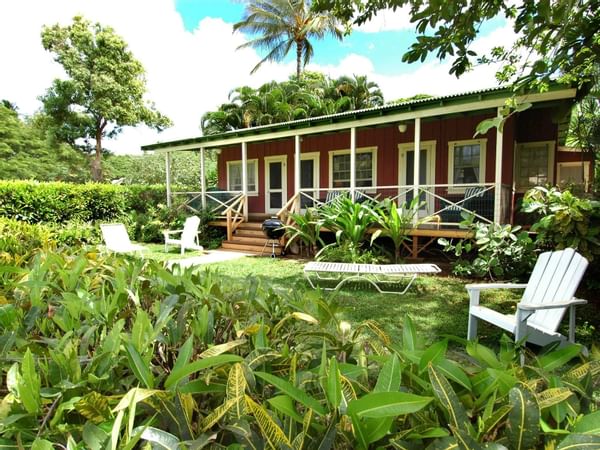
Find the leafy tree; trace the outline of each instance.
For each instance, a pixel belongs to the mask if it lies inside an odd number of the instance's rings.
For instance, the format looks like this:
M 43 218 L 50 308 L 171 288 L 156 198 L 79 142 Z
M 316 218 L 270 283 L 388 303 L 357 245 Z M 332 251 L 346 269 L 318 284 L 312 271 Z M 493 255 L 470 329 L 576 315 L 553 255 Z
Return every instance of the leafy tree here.
M 410 7 L 410 19 L 416 25 L 417 39 L 403 56 L 403 62 L 424 61 L 432 52 L 440 59 L 447 57 L 454 58 L 450 72 L 458 76 L 469 70 L 475 62 L 485 62 L 498 61 L 504 63 L 503 68 L 497 75 L 500 82 L 515 80 L 516 85 L 543 89 L 551 79 L 557 78 L 561 81 L 575 85 L 579 88 L 580 98 L 585 96 L 593 86 L 596 76 L 594 65 L 600 61 L 600 3 L 596 0 L 564 0 L 546 1 L 526 0 L 519 2 L 488 0 L 476 1 L 460 0 L 448 2 L 425 2 L 417 0 L 315 0 L 312 7 L 316 11 L 329 11 L 338 18 L 360 24 L 368 21 L 379 11 L 386 8 L 396 9 L 405 6 Z M 478 55 L 471 47 L 484 23 L 499 16 L 505 16 L 513 25 L 513 30 L 520 36 L 511 48 L 495 47 L 489 55 Z
M 89 180 L 88 162 L 86 157 L 66 144 L 47 139 L 45 129 L 40 125 L 44 122 L 39 120 L 39 116 L 29 119 L 22 120 L 17 113 L 17 106 L 7 101 L 3 101 L 0 105 L 0 179 L 33 179 L 41 181 L 53 181 L 57 180 L 81 182 Z
M 325 11 L 317 13 L 311 10 L 311 0 L 250 0 L 247 4 L 242 20 L 234 25 L 234 29 L 260 36 L 238 47 L 243 48 L 250 47 L 267 50 L 268 54 L 250 72 L 254 73 L 265 61 L 282 61 L 294 45 L 296 49 L 296 70 L 297 80 L 301 77 L 302 68 L 307 64 L 314 54 L 314 49 L 310 39 L 321 39 L 329 35 L 341 40 L 343 34 L 336 19 L 332 15 Z
M 88 149 L 88 140 L 95 139 L 95 156 L 92 162 L 92 179 L 102 180 L 102 139 L 115 137 L 124 126 L 135 126 L 142 123 L 160 130 L 170 125 L 170 120 L 144 101 L 146 86 L 143 67 L 128 49 L 125 41 L 110 28 L 97 23 L 93 25 L 82 17 L 75 16 L 71 25 L 63 27 L 57 24 L 43 27 L 41 36 L 44 48 L 54 54 L 55 60 L 61 64 L 69 78 L 65 80 L 56 79 L 42 99 L 44 111 L 51 120 L 55 135 L 60 139 L 73 144 L 82 137 Z
M 293 76 L 287 81 L 279 83 L 274 81 L 267 83 L 256 89 L 246 86 L 235 88 L 230 92 L 228 102 L 221 105 L 218 110 L 205 113 L 202 118 L 201 127 L 205 135 L 220 133 L 237 129 L 282 122 L 377 106 L 384 104 L 383 94 L 376 83 L 368 81 L 367 76 L 341 77 L 335 81 L 322 74 L 310 72 L 299 80 Z

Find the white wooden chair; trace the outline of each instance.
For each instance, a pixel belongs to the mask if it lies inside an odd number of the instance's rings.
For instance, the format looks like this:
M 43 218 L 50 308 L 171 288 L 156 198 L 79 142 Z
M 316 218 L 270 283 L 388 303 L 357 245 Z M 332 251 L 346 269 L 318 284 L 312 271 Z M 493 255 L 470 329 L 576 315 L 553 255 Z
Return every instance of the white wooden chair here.
M 575 306 L 588 303 L 584 300 L 575 298 L 574 295 L 588 265 L 588 261 L 574 250 L 569 248 L 564 250 L 542 253 L 539 257 L 527 284 L 500 283 L 484 284 L 470 284 L 466 286 L 470 299 L 468 330 L 467 339 L 474 340 L 477 334 L 477 324 L 480 319 L 495 325 L 514 334 L 516 341 L 524 340 L 542 346 L 558 340 L 562 344 L 575 342 Z M 500 288 L 517 289 L 525 289 L 514 315 L 507 315 L 479 305 L 481 290 Z M 556 332 L 567 309 L 569 309 L 569 331 L 568 338 Z
M 182 230 L 167 230 L 163 231 L 165 242 L 165 252 L 168 252 L 168 245 L 173 245 L 180 246 L 182 255 L 184 254 L 186 249 L 190 249 L 203 251 L 203 247 L 198 243 L 198 231 L 200 223 L 200 218 L 196 216 L 191 216 L 186 219 Z M 170 236 L 176 234 L 180 234 L 179 240 Z
M 134 244 L 131 242 L 124 224 L 120 223 L 116 223 L 114 224 L 101 224 L 100 226 L 106 249 L 112 252 L 119 253 L 125 253 L 142 252 L 147 250 L 147 248 L 138 244 Z

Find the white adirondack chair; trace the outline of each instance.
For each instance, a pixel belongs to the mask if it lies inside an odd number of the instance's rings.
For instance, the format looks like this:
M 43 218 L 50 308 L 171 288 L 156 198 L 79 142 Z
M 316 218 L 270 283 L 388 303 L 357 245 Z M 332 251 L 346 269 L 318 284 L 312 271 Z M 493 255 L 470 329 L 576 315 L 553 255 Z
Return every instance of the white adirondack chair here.
M 516 341 L 524 340 L 542 346 L 558 340 L 562 344 L 575 342 L 575 307 L 588 301 L 575 298 L 574 295 L 588 265 L 588 261 L 574 250 L 569 248 L 564 250 L 543 253 L 539 257 L 527 284 L 498 283 L 486 284 L 470 284 L 466 286 L 470 298 L 468 332 L 467 339 L 474 340 L 477 334 L 477 324 L 479 319 L 486 321 L 514 334 Z M 506 315 L 479 305 L 481 291 L 487 289 L 525 289 L 514 315 Z M 567 338 L 556 331 L 567 309 L 569 309 L 569 332 Z
M 200 219 L 196 216 L 192 216 L 185 219 L 183 230 L 167 230 L 163 231 L 165 242 L 165 252 L 168 252 L 168 245 L 173 245 L 180 246 L 182 255 L 184 254 L 186 249 L 190 249 L 202 251 L 203 247 L 198 242 L 198 230 L 200 223 Z M 180 239 L 172 238 L 170 235 L 180 234 Z
M 134 244 L 130 241 L 125 225 L 121 223 L 116 223 L 114 224 L 101 224 L 100 226 L 106 249 L 116 253 L 125 253 L 142 252 L 148 249 L 142 245 Z

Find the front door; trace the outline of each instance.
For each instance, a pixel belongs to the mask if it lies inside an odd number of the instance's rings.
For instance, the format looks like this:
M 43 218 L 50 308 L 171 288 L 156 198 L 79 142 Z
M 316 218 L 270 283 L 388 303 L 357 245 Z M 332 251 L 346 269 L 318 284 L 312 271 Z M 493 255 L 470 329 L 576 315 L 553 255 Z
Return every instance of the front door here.
M 266 187 L 265 198 L 265 211 L 268 213 L 276 213 L 284 206 L 287 201 L 286 164 L 286 156 L 278 156 L 276 157 L 269 157 L 265 158 L 265 183 Z
M 408 206 L 413 198 L 414 193 L 409 187 L 414 185 L 414 159 L 415 155 L 414 148 L 414 144 L 403 144 L 399 146 L 399 171 L 400 177 L 399 184 L 404 187 L 400 187 L 400 202 L 405 201 Z M 435 141 L 426 141 L 421 143 L 419 171 L 419 185 L 423 188 L 433 193 L 435 154 Z M 422 203 L 418 216 L 427 216 L 433 212 L 434 202 L 434 196 L 421 192 L 420 199 Z

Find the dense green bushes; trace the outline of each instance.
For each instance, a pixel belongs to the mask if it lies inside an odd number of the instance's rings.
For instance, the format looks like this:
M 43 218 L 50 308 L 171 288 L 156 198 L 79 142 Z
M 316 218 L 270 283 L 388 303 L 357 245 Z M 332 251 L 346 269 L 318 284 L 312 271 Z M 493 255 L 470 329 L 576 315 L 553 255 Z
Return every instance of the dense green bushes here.
M 426 346 L 417 335 L 410 319 L 405 317 L 401 342 L 394 342 L 372 321 L 352 325 L 338 320 L 335 303 L 297 284 L 280 293 L 250 277 L 244 285 L 225 284 L 215 272 L 169 271 L 154 262 L 86 254 L 39 253 L 28 268 L 13 271 L 4 284 L 4 299 L 0 304 L 2 407 L 0 411 L 0 444 L 7 448 L 42 448 L 65 447 L 73 449 L 135 448 L 139 439 L 156 444 L 156 448 L 292 448 L 296 449 L 395 448 L 566 448 L 573 442 L 599 443 L 598 385 L 600 369 L 599 352 L 593 348 L 591 359 L 583 358 L 577 346 L 548 350 L 536 356 L 528 354 L 526 367 L 518 366 L 518 354 L 509 341 L 502 341 L 497 353 L 481 345 L 449 337 Z
M 131 211 L 142 212 L 146 211 L 149 205 L 155 205 L 165 202 L 166 192 L 164 186 L 122 186 L 106 184 L 73 184 L 57 182 L 47 183 L 41 183 L 29 181 L 0 181 L 0 216 L 12 218 L 30 223 L 64 223 L 72 221 L 86 222 L 91 221 L 108 221 L 124 216 Z

